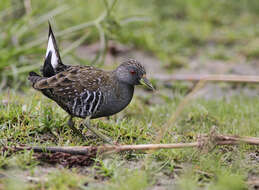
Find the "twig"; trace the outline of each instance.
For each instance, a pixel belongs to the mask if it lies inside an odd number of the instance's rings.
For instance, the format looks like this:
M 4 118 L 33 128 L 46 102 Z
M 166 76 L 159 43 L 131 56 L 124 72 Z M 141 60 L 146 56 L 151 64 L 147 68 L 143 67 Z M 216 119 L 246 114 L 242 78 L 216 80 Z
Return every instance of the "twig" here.
M 216 140 L 220 142 L 220 141 L 227 142 L 238 143 L 242 142 L 240 143 L 245 143 L 253 145 L 259 145 L 259 138 L 251 137 L 245 137 L 229 136 L 222 135 L 218 135 L 214 137 L 216 138 Z
M 259 83 L 259 78 L 258 76 L 246 75 L 224 75 L 218 74 L 220 75 L 214 74 L 204 74 L 206 75 L 200 74 L 176 74 L 174 75 L 169 76 L 163 75 L 155 75 L 154 78 L 163 81 L 195 81 L 193 82 L 202 80 L 216 82 L 236 82 L 255 83 Z
M 113 152 L 118 152 L 134 150 L 150 150 L 167 149 L 190 148 L 194 147 L 201 148 L 206 147 L 208 143 L 212 143 L 215 145 L 234 145 L 242 143 L 253 145 L 259 145 L 259 138 L 251 137 L 226 136 L 224 135 L 215 135 L 211 137 L 208 135 L 203 135 L 199 137 L 198 142 L 187 143 L 165 144 L 151 144 L 129 145 L 118 145 L 96 146 L 84 146 L 62 147 L 54 147 L 24 146 L 13 147 L 11 148 L 5 147 L 4 150 L 11 150 L 15 151 L 26 150 L 32 150 L 38 153 L 44 152 L 55 153 L 59 152 L 66 153 L 73 155 L 87 155 L 91 154 L 92 155 L 96 153 L 104 153 L 112 151 Z M 210 142 L 206 142 L 209 138 Z
M 33 150 L 33 151 L 38 153 L 45 152 L 54 153 L 59 152 L 66 153 L 74 155 L 87 155 L 90 153 L 97 152 L 102 153 L 112 151 L 118 152 L 134 150 L 152 150 L 163 149 L 184 148 L 197 147 L 199 143 L 197 142 L 193 142 L 195 143 L 187 143 L 167 144 L 150 144 L 130 145 L 116 145 L 94 146 L 83 146 L 63 147 L 45 147 L 31 146 L 33 147 L 27 146 L 19 146 L 12 148 L 14 151 L 27 150 Z

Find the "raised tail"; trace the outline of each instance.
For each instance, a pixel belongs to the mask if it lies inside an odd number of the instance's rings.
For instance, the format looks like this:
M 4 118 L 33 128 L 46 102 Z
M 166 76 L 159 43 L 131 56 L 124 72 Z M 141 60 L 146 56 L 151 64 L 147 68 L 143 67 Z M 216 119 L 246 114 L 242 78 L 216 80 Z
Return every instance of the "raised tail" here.
M 44 64 L 42 69 L 42 73 L 44 77 L 49 77 L 53 76 L 58 73 L 67 69 L 68 66 L 67 66 L 63 64 L 60 56 L 59 51 L 54 34 L 51 27 L 50 23 L 49 22 L 49 27 L 48 44 L 45 59 Z

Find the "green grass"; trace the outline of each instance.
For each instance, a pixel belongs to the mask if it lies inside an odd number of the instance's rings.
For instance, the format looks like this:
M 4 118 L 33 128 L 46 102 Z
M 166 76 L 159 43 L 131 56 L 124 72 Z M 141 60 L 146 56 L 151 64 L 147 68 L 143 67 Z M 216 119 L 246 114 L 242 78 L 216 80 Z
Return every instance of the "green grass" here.
M 39 1 L 31 0 L 31 11 L 24 12 L 17 3 L 14 7 L 11 0 L 2 0 L 0 6 L 0 149 L 2 144 L 13 146 L 23 144 L 29 145 L 49 146 L 102 145 L 103 143 L 84 128 L 84 132 L 90 137 L 89 141 L 83 141 L 72 133 L 66 124 L 68 118 L 66 113 L 54 103 L 29 87 L 26 74 L 31 71 L 38 71 L 42 65 L 47 41 L 47 22 L 49 18 L 57 38 L 64 64 L 93 64 L 102 67 L 106 50 L 92 61 L 77 57 L 76 50 L 81 45 L 90 45 L 100 41 L 100 33 L 104 33 L 106 42 L 110 40 L 132 47 L 141 52 L 146 52 L 160 60 L 165 71 L 171 72 L 182 67 L 188 68 L 190 61 L 202 60 L 203 65 L 216 60 L 226 64 L 240 62 L 253 65 L 259 58 L 258 44 L 259 34 L 259 0 L 187 0 L 166 0 L 162 1 L 152 0 L 120 0 L 101 21 L 95 21 L 107 11 L 104 0 L 75 0 Z M 23 189 L 76 189 L 148 189 L 157 187 L 181 189 L 249 189 L 246 181 L 259 176 L 258 157 L 258 148 L 254 146 L 240 145 L 228 147 L 224 145 L 206 153 L 193 148 L 188 149 L 158 150 L 150 153 L 133 151 L 105 156 L 98 155 L 90 167 L 65 168 L 59 165 L 53 165 L 38 161 L 30 150 L 13 153 L 6 152 L 0 154 L 0 190 Z M 171 126 L 160 142 L 165 143 L 194 142 L 198 134 L 209 133 L 215 125 L 218 133 L 224 134 L 259 137 L 259 111 L 258 97 L 252 97 L 240 94 L 233 97 L 226 97 L 216 100 L 196 99 L 187 105 L 175 124 Z M 104 118 L 91 121 L 92 125 L 102 132 L 121 144 L 143 144 L 154 143 L 162 126 L 174 112 L 189 88 L 185 83 L 175 82 L 171 89 L 174 96 L 168 95 L 170 90 L 163 88 L 158 81 L 154 81 L 159 90 L 155 95 L 135 96 L 130 105 L 122 112 L 108 119 Z M 152 102 L 154 96 L 163 103 Z M 87 27 L 78 27 L 83 23 L 91 24 Z M 80 119 L 76 119 L 76 125 L 80 125 Z M 109 6 L 113 2 L 108 0 Z
M 73 170 L 55 168 L 55 173 L 51 172 L 44 175 L 44 182 L 35 184 L 24 180 L 22 175 L 18 176 L 25 188 L 30 189 L 40 188 L 45 189 L 84 189 L 84 184 L 94 189 L 144 189 L 162 183 L 164 177 L 167 184 L 174 184 L 182 189 L 199 189 L 205 187 L 209 189 L 237 189 L 247 189 L 246 183 L 250 175 L 258 175 L 258 164 L 252 160 L 251 154 L 255 152 L 257 148 L 253 146 L 241 145 L 232 147 L 218 147 L 208 153 L 204 153 L 194 149 L 160 150 L 147 154 L 140 152 L 128 152 L 112 155 L 106 158 L 98 156 L 93 166 L 83 169 L 78 168 Z M 97 144 L 102 144 L 99 138 L 91 138 L 89 142 L 84 142 L 71 131 L 66 125 L 66 113 L 59 108 L 51 101 L 29 89 L 30 97 L 12 92 L 2 94 L 1 99 L 8 100 L 8 104 L 0 107 L 1 114 L 0 121 L 1 131 L 0 136 L 1 142 L 9 146 L 21 144 L 47 146 L 52 145 L 67 146 Z M 209 133 L 213 126 L 217 126 L 217 132 L 221 134 L 227 134 L 259 137 L 258 118 L 258 109 L 257 98 L 241 96 L 234 97 L 229 100 L 209 100 L 197 99 L 187 106 L 175 125 L 171 127 L 161 142 L 166 143 L 193 142 L 199 133 Z M 182 97 L 171 99 L 165 99 L 166 104 L 160 105 L 155 104 L 147 105 L 135 97 L 129 107 L 121 113 L 112 117 L 108 120 L 104 119 L 92 120 L 92 125 L 121 144 L 132 144 L 153 143 L 158 134 L 159 129 L 174 112 Z M 11 156 L 1 155 L 0 173 L 7 174 L 18 171 L 26 175 L 38 178 L 42 167 L 51 167 L 36 160 L 31 151 L 15 153 Z M 3 187 L 11 189 L 12 175 L 6 175 L 10 177 L 0 179 L 0 183 Z M 199 171 L 210 173 L 209 177 Z M 180 165 L 182 169 L 177 169 Z

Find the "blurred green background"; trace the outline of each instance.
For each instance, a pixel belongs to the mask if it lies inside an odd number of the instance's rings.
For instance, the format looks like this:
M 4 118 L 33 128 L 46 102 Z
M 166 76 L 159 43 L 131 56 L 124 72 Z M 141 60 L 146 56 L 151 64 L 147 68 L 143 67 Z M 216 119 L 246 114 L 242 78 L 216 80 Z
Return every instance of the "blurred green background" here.
M 135 49 L 149 53 L 160 60 L 161 66 L 172 72 L 177 68 L 188 67 L 188 62 L 198 56 L 209 60 L 214 59 L 226 62 L 234 62 L 241 59 L 246 63 L 257 61 L 259 57 L 259 0 L 253 0 L 162 0 L 131 0 L 109 1 L 97 0 L 93 1 L 87 0 L 62 0 L 50 1 L 28 0 L 1 0 L 0 9 L 0 88 L 12 87 L 20 89 L 30 84 L 25 80 L 29 71 L 39 69 L 43 62 L 47 40 L 48 26 L 47 20 L 51 21 L 64 60 L 70 60 L 65 64 L 92 64 L 103 65 L 108 46 L 108 41 L 115 41 Z M 102 45 L 96 57 L 91 59 L 81 59 L 76 52 L 77 47 L 86 46 L 101 42 Z

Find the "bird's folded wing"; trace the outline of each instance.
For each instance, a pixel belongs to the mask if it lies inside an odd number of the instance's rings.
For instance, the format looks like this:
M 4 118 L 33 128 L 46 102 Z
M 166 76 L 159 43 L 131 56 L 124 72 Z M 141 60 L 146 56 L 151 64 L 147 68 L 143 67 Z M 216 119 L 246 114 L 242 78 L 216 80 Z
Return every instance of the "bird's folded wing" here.
M 83 93 L 87 91 L 92 92 L 96 92 L 100 90 L 100 87 L 104 86 L 109 84 L 110 79 L 109 75 L 101 70 L 96 69 L 92 67 L 72 67 L 67 70 L 59 73 L 49 78 L 45 78 L 35 83 L 34 88 L 38 89 L 39 90 L 48 89 L 52 89 L 53 94 L 60 97 L 71 97 L 71 98 L 80 96 Z

